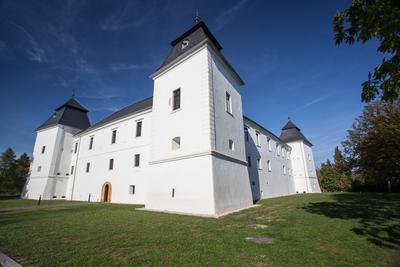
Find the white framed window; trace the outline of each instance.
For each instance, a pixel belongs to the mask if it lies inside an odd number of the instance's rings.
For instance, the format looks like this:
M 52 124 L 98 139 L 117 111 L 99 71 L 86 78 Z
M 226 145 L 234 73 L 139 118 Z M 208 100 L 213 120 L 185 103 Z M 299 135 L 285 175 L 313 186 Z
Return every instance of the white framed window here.
M 286 150 L 283 146 L 282 149 L 282 157 L 284 157 L 285 159 L 286 154 Z
M 45 152 L 46 146 L 42 146 L 41 154 L 44 154 Z
M 234 151 L 234 144 L 233 140 L 229 139 L 229 149 L 232 151 Z
M 311 161 L 311 157 L 309 153 L 308 156 L 308 160 Z
M 283 167 L 283 174 L 286 175 L 286 168 L 284 164 Z
M 129 194 L 134 195 L 135 193 L 135 185 L 130 185 L 129 188 Z
M 262 163 L 261 158 L 258 158 L 257 161 L 257 166 L 258 170 L 261 170 L 262 168 Z
M 271 161 L 269 160 L 267 160 L 267 167 L 269 172 L 273 171 L 272 170 Z
M 114 130 L 112 130 L 111 144 L 115 144 L 116 143 L 117 131 L 115 128 Z
M 74 166 L 71 166 L 71 173 L 70 171 L 71 175 L 73 175 L 74 171 Z
M 87 162 L 86 167 L 86 173 L 89 173 L 90 169 L 90 162 Z
M 114 160 L 112 157 L 109 161 L 109 170 L 113 170 L 114 164 Z
M 259 146 L 261 146 L 260 135 L 260 134 L 257 130 L 256 133 L 256 142 L 257 146 L 261 147 Z
M 181 139 L 179 136 L 172 139 L 172 149 L 175 150 L 180 149 L 181 143 Z
M 92 150 L 93 146 L 93 144 L 94 136 L 91 136 L 89 142 L 89 150 Z
M 139 167 L 140 165 L 140 154 L 135 154 L 134 159 L 134 167 Z
M 42 166 L 38 166 L 37 168 L 37 172 L 41 172 Z
M 142 121 L 137 121 L 136 124 L 136 137 L 141 137 L 142 135 Z
M 77 152 L 78 146 L 78 142 L 76 142 L 74 146 L 74 154 L 78 153 Z
M 177 110 L 181 108 L 181 89 L 179 88 L 173 91 L 173 100 L 172 111 Z
M 268 136 L 267 138 L 267 142 L 268 150 L 271 151 L 272 151 L 272 144 L 270 143 L 272 143 L 270 138 Z
M 277 142 L 276 147 L 276 152 L 277 156 L 280 156 L 280 146 Z
M 226 94 L 225 102 L 226 110 L 229 114 L 232 114 L 231 96 L 230 95 L 227 91 Z

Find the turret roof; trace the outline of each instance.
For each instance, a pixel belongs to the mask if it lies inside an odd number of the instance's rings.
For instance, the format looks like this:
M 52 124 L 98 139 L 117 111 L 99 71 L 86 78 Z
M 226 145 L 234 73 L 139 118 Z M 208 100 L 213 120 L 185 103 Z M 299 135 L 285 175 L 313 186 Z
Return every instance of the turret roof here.
M 302 141 L 307 144 L 307 145 L 312 146 L 311 142 L 302 134 L 300 128 L 298 128 L 289 118 L 289 120 L 286 125 L 282 128 L 282 131 L 280 137 L 281 140 L 287 143 L 297 141 Z

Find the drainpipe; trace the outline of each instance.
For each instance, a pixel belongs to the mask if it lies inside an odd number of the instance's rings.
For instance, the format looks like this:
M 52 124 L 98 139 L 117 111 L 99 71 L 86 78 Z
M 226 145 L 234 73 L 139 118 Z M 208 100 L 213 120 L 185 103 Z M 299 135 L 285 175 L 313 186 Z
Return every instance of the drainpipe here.
M 75 178 L 78 170 L 77 165 L 78 160 L 80 151 L 80 145 L 81 137 L 79 137 L 78 142 L 78 149 L 75 161 L 74 168 L 74 172 L 72 188 L 71 193 L 71 200 L 73 200 L 74 189 L 75 183 Z M 75 149 L 75 148 L 76 147 L 72 148 Z

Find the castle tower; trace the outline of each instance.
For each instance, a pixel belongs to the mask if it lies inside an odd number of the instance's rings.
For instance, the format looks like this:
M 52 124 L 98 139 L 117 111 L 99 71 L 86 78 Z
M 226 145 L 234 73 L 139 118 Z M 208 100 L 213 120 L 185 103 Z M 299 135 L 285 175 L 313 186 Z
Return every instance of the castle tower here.
M 87 114 L 88 110 L 81 105 L 77 100 L 71 98 L 64 104 L 56 109 L 52 116 L 39 127 L 36 130 L 36 139 L 33 154 L 33 159 L 30 169 L 30 175 L 25 186 L 22 196 L 24 198 L 37 199 L 42 195 L 42 199 L 65 198 L 67 185 L 69 179 L 70 173 L 69 169 L 73 145 L 73 135 L 89 127 L 90 123 Z
M 300 129 L 289 119 L 286 125 L 282 129 L 280 139 L 285 142 L 292 147 L 291 155 L 290 157 L 292 161 L 293 176 L 295 189 L 296 193 L 316 193 L 321 192 L 316 173 L 312 149 L 312 145 L 302 133 Z
M 152 173 L 149 178 L 149 187 L 146 199 L 146 209 L 174 211 L 212 216 L 216 216 L 252 205 L 252 198 L 245 157 L 242 106 L 240 91 L 243 81 L 221 53 L 222 47 L 203 22 L 197 22 L 193 27 L 171 42 L 171 50 L 159 69 L 151 77 L 154 83 L 152 126 L 152 142 L 150 150 L 150 161 Z

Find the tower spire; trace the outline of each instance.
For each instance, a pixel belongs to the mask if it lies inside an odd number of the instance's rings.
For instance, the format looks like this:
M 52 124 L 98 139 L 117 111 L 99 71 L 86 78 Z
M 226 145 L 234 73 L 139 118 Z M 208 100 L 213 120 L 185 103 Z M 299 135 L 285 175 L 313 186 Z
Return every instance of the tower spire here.
M 196 17 L 194 19 L 196 24 L 200 22 L 199 16 L 199 12 L 197 8 L 196 8 L 194 17 Z

